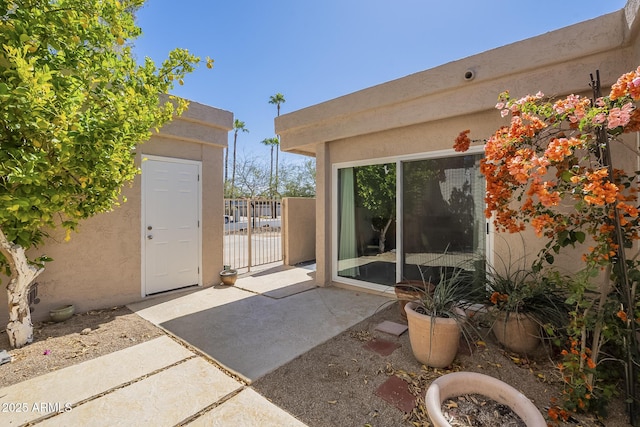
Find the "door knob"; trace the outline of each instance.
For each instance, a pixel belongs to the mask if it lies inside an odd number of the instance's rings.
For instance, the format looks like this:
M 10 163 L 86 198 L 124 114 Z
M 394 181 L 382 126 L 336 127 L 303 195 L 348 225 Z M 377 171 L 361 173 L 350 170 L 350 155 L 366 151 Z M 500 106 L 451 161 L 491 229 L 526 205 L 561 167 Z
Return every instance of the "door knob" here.
M 148 230 L 152 230 L 152 226 L 150 224 L 147 228 Z
M 148 235 L 147 238 L 148 240 L 152 240 L 153 238 L 153 236 L 152 235 Z

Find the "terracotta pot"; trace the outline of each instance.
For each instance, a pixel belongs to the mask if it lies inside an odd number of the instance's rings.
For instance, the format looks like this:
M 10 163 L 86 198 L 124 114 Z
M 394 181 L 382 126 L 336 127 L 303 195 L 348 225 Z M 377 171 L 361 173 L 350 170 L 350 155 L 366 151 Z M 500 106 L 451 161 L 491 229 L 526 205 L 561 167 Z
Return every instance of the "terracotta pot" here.
M 492 327 L 492 330 L 499 343 L 511 350 L 518 353 L 529 353 L 535 350 L 540 344 L 540 329 L 538 324 L 532 319 L 524 313 L 509 313 L 508 318 L 505 313 L 500 313 Z
M 396 284 L 394 288 L 397 299 L 401 317 L 406 321 L 407 317 L 404 307 L 409 302 L 419 300 L 424 294 L 425 285 L 422 281 L 406 280 Z M 426 285 L 430 293 L 433 291 L 433 287 L 430 283 Z
M 458 350 L 461 331 L 457 320 L 450 318 L 439 318 L 421 314 L 414 310 L 419 305 L 415 302 L 408 302 L 405 306 L 405 310 L 407 315 L 410 343 L 415 358 L 420 362 L 428 366 L 439 368 L 443 368 L 449 366 L 454 360 Z M 459 314 L 463 315 L 461 309 Z
M 427 391 L 425 400 L 427 411 L 432 422 L 435 427 L 452 427 L 441 412 L 441 405 L 447 399 L 467 394 L 480 394 L 508 407 L 519 416 L 528 427 L 546 427 L 547 424 L 543 416 L 534 404 L 525 396 L 507 383 L 487 375 L 469 372 L 456 372 L 441 376 L 432 382 Z
M 226 269 L 228 270 L 224 270 L 219 273 L 222 284 L 226 286 L 232 286 L 235 284 L 237 277 L 237 270 L 233 269 Z
M 51 319 L 55 322 L 61 322 L 67 320 L 72 317 L 75 311 L 74 305 L 70 304 L 50 310 L 50 315 Z

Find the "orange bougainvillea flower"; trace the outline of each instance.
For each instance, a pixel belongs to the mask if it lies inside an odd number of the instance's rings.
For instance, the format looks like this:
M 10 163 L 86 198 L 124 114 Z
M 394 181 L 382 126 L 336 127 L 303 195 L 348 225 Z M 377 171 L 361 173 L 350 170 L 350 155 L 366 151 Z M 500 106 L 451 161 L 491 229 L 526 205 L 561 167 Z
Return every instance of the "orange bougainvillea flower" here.
M 640 110 L 636 108 L 631 114 L 628 122 L 624 129 L 624 132 L 627 133 L 637 132 L 640 131 Z
M 640 100 L 640 65 L 636 70 L 622 75 L 612 87 L 609 97 L 612 101 L 628 95 L 635 101 Z
M 621 319 L 624 323 L 627 323 L 628 319 L 627 315 L 625 311 L 621 309 L 616 314 L 617 317 Z
M 561 162 L 567 156 L 571 155 L 572 151 L 569 146 L 569 141 L 565 138 L 555 138 L 550 141 L 544 154 L 550 161 Z
M 535 231 L 536 235 L 541 236 L 545 227 L 553 224 L 553 218 L 547 214 L 543 214 L 535 217 L 531 220 L 532 225 Z
M 624 211 L 624 213 L 634 218 L 638 216 L 638 209 L 635 207 L 630 205 L 623 202 L 619 202 L 616 206 L 618 209 Z
M 556 206 L 560 204 L 561 199 L 559 191 L 549 191 L 549 188 L 553 188 L 555 184 L 545 182 L 541 187 L 536 193 L 539 199 L 543 206 L 547 207 Z
M 471 142 L 471 141 L 468 135 L 470 133 L 470 129 L 468 129 L 463 131 L 456 137 L 454 145 L 454 150 L 458 152 L 465 152 L 469 149 Z
M 490 298 L 490 300 L 493 304 L 497 304 L 500 302 L 504 302 L 508 301 L 508 297 L 509 298 L 507 294 L 502 294 L 496 291 L 497 292 L 493 292 Z
M 497 292 L 493 292 L 490 298 L 490 300 L 493 304 L 497 304 L 498 300 L 499 293 Z

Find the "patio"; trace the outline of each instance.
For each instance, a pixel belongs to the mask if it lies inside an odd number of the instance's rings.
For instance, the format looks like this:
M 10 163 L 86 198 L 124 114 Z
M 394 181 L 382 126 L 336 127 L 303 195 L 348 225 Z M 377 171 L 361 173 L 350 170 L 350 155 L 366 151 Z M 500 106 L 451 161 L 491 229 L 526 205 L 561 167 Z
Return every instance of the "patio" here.
M 168 295 L 129 305 L 134 312 L 200 350 L 229 370 L 250 383 L 375 313 L 383 305 L 389 301 L 388 297 L 358 292 L 332 287 L 316 287 L 312 277 L 314 273 L 313 267 L 297 268 L 281 265 L 240 277 L 233 287 L 214 287 L 185 294 Z

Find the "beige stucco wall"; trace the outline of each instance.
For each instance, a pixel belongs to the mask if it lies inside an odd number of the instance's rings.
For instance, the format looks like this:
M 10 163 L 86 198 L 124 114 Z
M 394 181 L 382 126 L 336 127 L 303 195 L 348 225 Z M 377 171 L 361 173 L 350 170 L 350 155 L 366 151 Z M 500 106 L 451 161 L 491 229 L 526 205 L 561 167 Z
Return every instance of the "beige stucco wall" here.
M 131 184 L 124 187 L 123 192 L 128 201 L 110 212 L 100 214 L 81 223 L 78 232 L 73 234 L 70 242 L 64 242 L 64 231 L 54 231 L 43 247 L 30 251 L 32 256 L 46 254 L 54 259 L 37 279 L 40 303 L 36 305 L 33 315 L 34 321 L 47 319 L 49 310 L 62 304 L 73 303 L 80 312 L 133 302 L 142 299 L 141 216 L 142 212 L 141 179 L 139 174 Z M 150 155 L 202 161 L 202 285 L 206 286 L 217 282 L 217 274 L 222 268 L 222 264 L 223 166 L 223 150 L 227 144 L 228 131 L 232 129 L 233 115 L 229 112 L 192 102 L 189 108 L 183 115 L 161 129 L 159 134 L 154 133 L 150 140 L 139 146 L 136 161 L 139 166 L 145 155 Z M 6 292 L 0 292 L 0 318 L 7 318 Z
M 369 88 L 278 117 L 275 122 L 283 150 L 315 156 L 317 171 L 316 239 L 317 283 L 325 285 L 331 282 L 331 254 L 332 165 L 345 162 L 386 159 L 439 150 L 450 150 L 457 134 L 463 129 L 471 129 L 471 138 L 480 140 L 488 138 L 498 127 L 507 123 L 494 108 L 499 93 L 508 89 L 514 97 L 541 91 L 550 96 L 560 96 L 575 93 L 590 96 L 590 74 L 599 69 L 604 95 L 620 74 L 636 68 L 640 62 L 640 44 L 638 40 L 640 0 L 629 0 L 624 9 L 598 18 L 485 52 Z M 527 252 L 536 253 L 542 243 L 526 233 L 521 237 L 516 235 L 495 237 L 494 242 L 496 254 L 506 258 L 510 251 L 517 255 L 522 239 L 527 240 Z M 636 168 L 634 156 L 628 156 L 629 151 L 618 146 L 614 155 L 619 166 Z M 625 138 L 630 147 L 636 144 L 635 136 Z M 475 78 L 467 80 L 464 74 L 471 70 Z
M 315 198 L 282 198 L 282 229 L 283 263 L 286 265 L 295 265 L 303 262 L 315 260 L 316 226 L 315 215 L 316 217 L 316 202 Z

